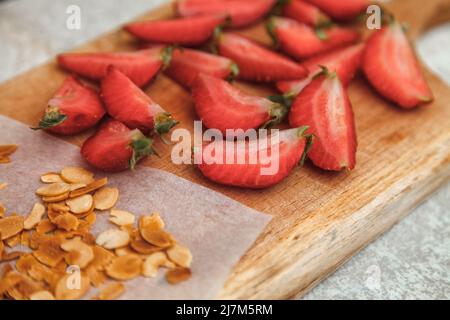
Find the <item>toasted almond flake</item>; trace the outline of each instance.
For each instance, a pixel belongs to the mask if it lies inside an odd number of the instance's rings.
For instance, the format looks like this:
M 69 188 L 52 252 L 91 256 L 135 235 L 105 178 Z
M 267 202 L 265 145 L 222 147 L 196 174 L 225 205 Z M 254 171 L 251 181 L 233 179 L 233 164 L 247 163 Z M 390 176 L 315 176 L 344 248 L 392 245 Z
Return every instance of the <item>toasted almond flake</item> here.
M 56 229 L 56 225 L 53 224 L 50 220 L 46 219 L 41 221 L 40 221 L 36 228 L 37 233 L 44 234 L 54 231 Z
M 89 245 L 94 246 L 95 244 L 95 239 L 96 241 L 95 236 L 91 233 L 89 232 L 87 233 L 82 236 L 83 243 L 84 242 Z
M 94 196 L 94 200 L 95 208 L 98 210 L 108 210 L 114 207 L 118 200 L 119 196 L 119 190 L 116 188 L 104 187 L 95 192 Z
M 128 246 L 126 247 L 118 248 L 114 250 L 115 255 L 117 256 L 134 255 L 135 255 L 141 258 L 141 259 L 145 259 L 149 256 L 147 255 L 146 255 L 138 253 L 129 247 Z
M 83 297 L 86 294 L 90 287 L 90 281 L 85 275 L 81 274 L 76 275 L 74 274 L 68 274 L 61 278 L 58 282 L 55 289 L 55 298 L 58 300 L 76 300 Z M 75 281 L 75 277 L 79 277 L 79 281 Z M 76 286 L 79 285 L 79 288 Z
M 58 173 L 49 172 L 41 176 L 41 181 L 44 183 L 64 183 L 64 182 L 61 177 Z
M 173 247 L 167 250 L 167 254 L 170 260 L 182 267 L 190 267 L 192 260 L 192 255 L 190 251 L 187 247 L 182 246 L 176 243 Z
M 51 206 L 52 210 L 53 210 L 65 213 L 70 211 L 70 207 L 69 207 L 64 203 L 66 202 L 60 202 L 58 203 L 52 203 Z
M 161 248 L 168 248 L 174 245 L 175 244 L 175 240 L 172 235 L 161 229 L 155 229 L 147 227 L 146 228 L 140 229 L 140 234 L 144 240 L 151 244 Z
M 163 267 L 172 268 L 176 266 L 173 263 L 169 261 L 165 253 L 163 252 L 155 252 L 147 257 L 144 262 L 142 266 L 142 274 L 143 276 L 148 278 L 152 277 L 156 277 L 159 268 Z
M 28 276 L 21 274 L 17 274 L 19 279 L 18 283 L 17 283 L 7 291 L 7 295 L 16 300 L 25 300 L 29 299 L 30 295 L 38 291 L 43 290 L 42 284 L 39 283 L 33 280 Z M 13 275 L 12 271 L 8 276 Z
M 5 188 L 9 185 L 6 183 L 0 183 L 0 190 L 6 189 Z
M 135 221 L 135 216 L 131 213 L 122 210 L 112 209 L 110 213 L 111 217 L 109 221 L 119 226 L 122 226 L 133 225 Z
M 5 206 L 1 203 L 0 204 L 0 218 L 2 218 L 6 212 L 6 210 Z
M 110 250 L 126 246 L 129 242 L 130 241 L 130 237 L 128 233 L 124 231 L 116 229 L 110 229 L 103 232 L 98 236 L 96 240 L 96 244 Z
M 70 191 L 70 185 L 66 183 L 50 183 L 52 184 L 47 184 L 37 189 L 36 194 L 40 196 L 49 197 L 55 197 L 63 194 Z
M 14 251 L 7 253 L 3 253 L 2 256 L 1 262 L 7 262 L 19 259 L 23 252 L 15 251 Z
M 30 300 L 47 300 L 47 301 L 51 300 L 55 300 L 55 298 L 51 292 L 44 290 L 43 291 L 39 291 L 34 293 L 30 295 Z
M 70 265 L 77 265 L 82 269 L 86 267 L 94 258 L 94 253 L 91 247 L 82 241 L 79 237 L 74 238 L 74 239 L 62 242 L 61 247 L 64 251 L 69 252 L 76 252 L 76 255 L 66 255 L 66 263 Z
M 76 184 L 74 183 L 79 183 L 88 184 L 94 181 L 94 174 L 83 168 L 77 167 L 68 167 L 70 168 L 66 168 L 61 171 L 61 176 L 63 180 L 69 183 Z
M 65 213 L 56 217 L 53 222 L 58 228 L 69 232 L 75 230 L 77 230 L 78 227 L 80 222 L 79 221 L 74 215 L 69 213 Z
M 122 283 L 118 282 L 116 282 L 110 284 L 103 288 L 101 290 L 100 294 L 94 299 L 101 300 L 115 300 L 125 292 L 125 287 Z
M 21 234 L 20 233 L 15 235 L 14 236 L 9 238 L 5 240 L 5 244 L 6 243 L 8 247 L 12 248 L 16 246 L 20 243 Z
M 140 220 L 139 221 L 139 229 L 144 229 L 144 228 L 148 229 L 152 228 L 153 229 L 164 229 L 165 225 L 164 221 L 162 219 L 158 213 L 154 213 L 150 216 L 141 216 Z
M 55 203 L 63 201 L 69 198 L 69 192 L 66 192 L 60 195 L 54 196 L 42 197 L 43 202 L 48 203 Z
M 91 212 L 91 213 L 84 218 L 84 219 L 88 224 L 92 226 L 93 225 L 94 225 L 97 219 L 97 214 L 96 216 L 95 212 Z
M 2 260 L 2 256 L 4 251 L 4 247 L 5 247 L 3 242 L 4 241 L 0 240 L 0 261 Z M 1 237 L 1 233 L 0 235 Z
M 90 265 L 86 268 L 85 272 L 90 281 L 91 285 L 97 288 L 104 284 L 106 282 L 107 278 L 107 277 L 104 271 L 98 270 Z
M 74 191 L 82 188 L 84 188 L 88 185 L 79 183 L 77 184 L 70 184 L 70 191 Z
M 144 240 L 139 236 L 131 241 L 130 244 L 131 248 L 132 248 L 137 252 L 141 254 L 151 254 L 162 250 L 164 249 L 153 245 L 149 243 Z
M 69 206 L 71 212 L 75 214 L 80 214 L 88 212 L 92 208 L 93 204 L 93 197 L 89 194 L 85 194 L 85 195 L 75 198 L 73 198 L 66 200 L 66 204 Z
M 38 203 L 36 203 L 32 209 L 31 213 L 29 215 L 24 221 L 24 229 L 26 230 L 30 230 L 34 228 L 42 219 L 45 213 L 45 208 L 42 204 Z
M 176 284 L 187 280 L 191 278 L 192 274 L 191 270 L 188 268 L 180 267 L 172 269 L 169 269 L 166 274 L 166 280 L 171 284 Z
M 88 184 L 86 187 L 71 191 L 69 197 L 71 198 L 75 198 L 80 196 L 94 191 L 104 186 L 108 183 L 108 179 L 106 177 L 99 180 L 93 181 L 94 182 Z
M 142 262 L 141 258 L 136 255 L 127 255 L 114 258 L 112 262 L 106 267 L 106 272 L 108 276 L 116 280 L 120 280 L 124 281 L 133 279 L 140 275 L 142 266 Z
M 50 267 L 55 267 L 64 259 L 65 253 L 60 247 L 63 240 L 62 237 L 56 236 L 44 236 L 40 241 L 39 246 L 38 244 L 38 249 L 33 252 L 34 257 L 39 261 L 44 264 Z
M 41 234 L 37 232 L 33 232 L 30 237 L 30 248 L 34 250 L 38 249 L 39 245 L 46 239 L 50 237 L 51 236 L 47 235 Z
M 0 164 L 6 164 L 11 162 L 11 159 L 9 157 L 5 156 L 1 156 L 0 159 Z
M 14 236 L 22 231 L 24 226 L 24 218 L 21 216 L 11 216 L 0 219 L 0 230 L 1 240 L 4 240 Z
M 30 233 L 28 232 L 22 232 L 20 238 L 20 243 L 22 246 L 29 247 L 30 235 Z
M 105 270 L 106 266 L 114 259 L 114 255 L 111 251 L 107 250 L 100 246 L 95 246 L 93 247 L 94 255 L 94 260 L 91 262 L 90 267 L 92 267 L 98 270 Z
M 9 156 L 15 152 L 17 152 L 16 151 L 18 147 L 17 145 L 0 145 L 0 156 Z

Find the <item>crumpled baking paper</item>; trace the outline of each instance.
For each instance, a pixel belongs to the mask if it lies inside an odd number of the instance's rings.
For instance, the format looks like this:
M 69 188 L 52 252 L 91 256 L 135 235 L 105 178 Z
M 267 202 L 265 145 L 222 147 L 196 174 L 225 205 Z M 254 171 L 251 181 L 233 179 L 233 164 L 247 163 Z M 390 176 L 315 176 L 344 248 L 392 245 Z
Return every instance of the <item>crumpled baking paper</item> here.
M 117 186 L 120 191 L 120 198 L 116 208 L 132 212 L 138 217 L 143 214 L 159 212 L 166 223 L 168 231 L 174 235 L 180 243 L 189 247 L 193 254 L 192 279 L 176 285 L 168 285 L 164 277 L 164 270 L 160 270 L 157 278 L 151 279 L 140 277 L 126 283 L 126 292 L 120 299 L 215 299 L 233 267 L 256 239 L 270 220 L 270 216 L 262 214 L 218 193 L 161 170 L 141 167 L 133 171 L 113 175 L 96 172 L 97 179 L 107 175 L 111 186 Z M 27 215 L 38 198 L 33 192 L 41 185 L 40 176 L 44 173 L 58 171 L 69 166 L 87 166 L 79 154 L 79 148 L 46 133 L 33 131 L 25 125 L 0 115 L 0 144 L 17 144 L 19 148 L 12 156 L 12 163 L 0 166 L 0 183 L 4 182 L 8 183 L 7 188 L 0 191 L 0 200 L 6 207 L 8 213 L 15 212 L 22 215 Z M 94 235 L 108 228 L 115 227 L 107 221 L 109 212 L 97 214 L 97 222 L 93 230 Z

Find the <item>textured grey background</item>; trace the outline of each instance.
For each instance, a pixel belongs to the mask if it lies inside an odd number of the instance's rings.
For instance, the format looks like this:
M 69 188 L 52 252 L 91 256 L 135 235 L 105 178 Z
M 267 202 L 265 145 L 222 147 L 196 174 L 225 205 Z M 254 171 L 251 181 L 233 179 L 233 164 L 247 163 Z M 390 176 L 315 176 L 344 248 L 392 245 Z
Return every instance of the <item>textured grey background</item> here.
M 448 184 L 406 218 L 361 252 L 308 294 L 304 299 L 450 299 L 450 186 Z M 0 3 L 0 81 L 5 80 L 45 61 L 58 53 L 83 43 L 166 1 L 164 0 L 92 0 L 13 0 Z M 450 84 L 450 24 L 429 32 L 418 44 L 419 52 L 430 68 Z M 66 29 L 67 5 L 79 5 L 82 15 L 82 30 L 70 30 Z

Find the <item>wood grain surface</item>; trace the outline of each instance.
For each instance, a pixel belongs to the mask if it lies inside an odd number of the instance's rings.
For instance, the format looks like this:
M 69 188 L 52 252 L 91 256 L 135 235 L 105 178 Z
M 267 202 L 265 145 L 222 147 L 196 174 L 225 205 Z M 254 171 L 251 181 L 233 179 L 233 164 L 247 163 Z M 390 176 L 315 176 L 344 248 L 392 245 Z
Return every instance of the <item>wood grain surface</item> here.
M 357 168 L 353 172 L 329 173 L 316 169 L 309 163 L 295 170 L 289 178 L 271 189 L 256 191 L 225 187 L 209 182 L 192 165 L 172 165 L 170 158 L 170 147 L 159 142 L 156 147 L 162 157 L 148 159 L 142 164 L 171 172 L 177 175 L 220 192 L 257 210 L 273 215 L 273 220 L 251 248 L 235 267 L 219 297 L 235 299 L 269 299 L 289 298 L 302 295 L 408 213 L 431 193 L 450 179 L 450 88 L 428 71 L 424 71 L 436 97 L 434 103 L 407 113 L 391 105 L 376 94 L 360 74 L 349 87 L 349 93 L 355 112 L 358 140 Z M 55 61 L 51 61 L 0 85 L 0 113 L 30 125 L 36 125 L 47 103 L 67 75 L 57 67 Z M 448 0 L 397 0 L 386 5 L 400 21 L 410 22 L 410 35 L 413 40 L 431 26 L 450 19 L 450 4 Z M 196 117 L 189 93 L 162 73 L 146 89 L 147 93 L 181 122 L 181 126 L 192 131 L 193 121 Z M 137 45 L 134 39 L 121 30 L 115 30 L 76 50 L 82 52 L 119 51 L 135 49 Z M 241 31 L 264 44 L 270 43 L 261 24 Z M 165 6 L 139 18 L 151 20 L 173 16 L 172 6 Z M 263 95 L 274 92 L 272 88 L 240 83 L 244 90 Z M 65 139 L 80 146 L 89 133 Z M 358 26 L 366 33 L 363 26 Z

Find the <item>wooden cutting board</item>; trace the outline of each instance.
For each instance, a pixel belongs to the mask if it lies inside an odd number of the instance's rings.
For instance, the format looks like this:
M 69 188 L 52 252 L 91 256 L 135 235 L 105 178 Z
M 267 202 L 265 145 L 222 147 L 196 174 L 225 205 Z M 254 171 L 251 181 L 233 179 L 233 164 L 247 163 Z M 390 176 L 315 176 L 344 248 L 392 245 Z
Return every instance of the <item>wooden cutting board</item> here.
M 149 159 L 143 164 L 167 171 L 218 191 L 255 209 L 273 215 L 273 220 L 246 254 L 235 267 L 219 297 L 244 299 L 251 298 L 289 298 L 302 295 L 407 214 L 431 193 L 450 178 L 450 88 L 427 70 L 426 75 L 435 95 L 435 103 L 414 111 L 406 112 L 394 107 L 374 93 L 362 76 L 358 76 L 348 89 L 355 112 L 359 145 L 357 157 L 358 165 L 353 172 L 329 173 L 316 169 L 309 163 L 303 168 L 298 168 L 287 180 L 268 190 L 254 191 L 225 187 L 209 182 L 191 165 L 176 166 L 170 162 L 170 147 L 160 144 L 156 146 L 162 157 Z M 0 85 L 0 113 L 30 125 L 35 125 L 42 114 L 47 102 L 64 79 L 65 73 L 59 70 L 54 61 L 50 62 Z M 387 6 L 400 20 L 411 24 L 410 34 L 413 39 L 433 25 L 450 19 L 450 4 L 448 0 L 428 0 L 425 5 L 422 0 L 396 0 Z M 195 114 L 189 93 L 164 75 L 160 75 L 147 89 L 152 98 L 181 121 L 181 126 L 191 130 Z M 136 42 L 123 31 L 115 30 L 76 50 L 87 52 L 128 50 L 136 48 Z M 260 24 L 243 32 L 267 45 L 270 41 Z M 170 5 L 142 16 L 151 19 L 166 18 L 174 14 Z M 241 85 L 245 90 L 264 95 L 274 92 L 272 88 Z M 88 134 L 67 139 L 79 146 Z

